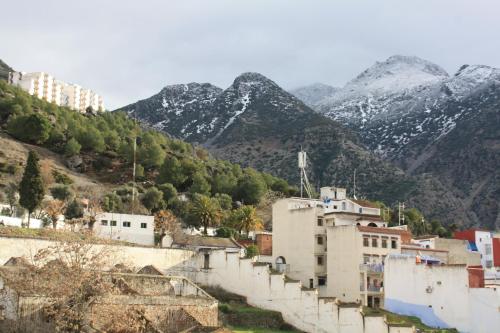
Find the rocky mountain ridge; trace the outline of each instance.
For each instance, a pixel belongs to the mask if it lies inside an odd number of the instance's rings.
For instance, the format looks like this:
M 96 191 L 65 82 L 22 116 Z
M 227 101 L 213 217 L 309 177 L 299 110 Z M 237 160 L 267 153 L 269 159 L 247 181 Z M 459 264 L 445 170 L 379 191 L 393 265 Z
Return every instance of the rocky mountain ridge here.
M 202 143 L 216 156 L 280 176 L 296 184 L 300 178 L 297 166 L 297 153 L 301 147 L 308 152 L 310 178 L 316 188 L 327 183 L 346 187 L 352 190 L 352 175 L 356 168 L 360 176 L 357 186 L 358 194 L 390 203 L 407 199 L 423 207 L 432 207 L 431 198 L 426 190 L 418 191 L 419 179 L 405 175 L 403 171 L 373 155 L 361 145 L 358 136 L 338 123 L 314 111 L 297 98 L 285 91 L 274 82 L 257 73 L 244 73 L 236 78 L 231 86 L 221 92 L 193 119 L 188 111 L 176 112 L 174 107 L 165 103 L 158 109 L 162 100 L 161 94 L 120 109 L 131 114 L 143 115 L 139 119 L 174 136 L 193 142 Z M 420 188 L 432 188 L 446 198 L 439 204 L 441 211 L 453 212 L 441 218 L 447 222 L 462 215 L 458 203 L 453 196 L 443 195 L 445 188 L 438 180 L 425 180 L 426 185 Z M 190 126 L 199 126 L 209 129 L 204 136 L 194 136 L 186 129 Z M 159 115 L 174 117 L 178 127 L 158 127 L 162 124 L 171 124 L 174 120 L 170 118 L 154 118 Z M 200 94 L 190 105 L 195 105 L 202 100 L 206 100 L 204 94 Z M 188 92 L 181 92 L 180 100 L 190 100 L 182 96 Z M 147 105 L 155 105 L 147 111 Z

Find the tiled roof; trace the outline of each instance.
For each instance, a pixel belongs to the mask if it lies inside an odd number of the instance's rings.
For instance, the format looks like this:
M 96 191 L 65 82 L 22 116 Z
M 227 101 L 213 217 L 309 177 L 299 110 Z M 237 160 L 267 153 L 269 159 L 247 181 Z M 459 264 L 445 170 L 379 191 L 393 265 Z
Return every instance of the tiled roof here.
M 242 247 L 233 240 L 229 238 L 225 238 L 205 236 L 192 235 L 182 234 L 178 234 L 174 236 L 173 244 L 180 246 L 191 247 L 207 247 L 230 248 L 240 248 Z

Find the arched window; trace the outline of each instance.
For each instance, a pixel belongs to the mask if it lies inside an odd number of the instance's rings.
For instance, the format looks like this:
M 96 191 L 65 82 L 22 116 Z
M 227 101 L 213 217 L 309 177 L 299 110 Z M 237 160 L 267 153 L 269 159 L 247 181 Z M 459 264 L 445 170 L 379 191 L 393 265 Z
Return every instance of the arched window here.
M 377 225 L 375 223 L 371 222 L 367 225 L 370 227 L 377 227 Z

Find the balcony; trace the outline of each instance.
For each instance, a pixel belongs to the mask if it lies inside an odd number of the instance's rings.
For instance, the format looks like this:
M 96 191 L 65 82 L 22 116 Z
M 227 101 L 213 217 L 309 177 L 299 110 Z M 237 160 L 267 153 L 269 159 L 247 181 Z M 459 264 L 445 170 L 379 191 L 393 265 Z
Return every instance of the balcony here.
M 360 287 L 360 291 L 364 292 L 366 291 L 369 293 L 382 293 L 383 291 L 383 287 L 374 285 L 368 285 L 365 291 L 365 286 L 361 284 Z
M 360 264 L 359 267 L 360 271 L 370 273 L 383 273 L 384 271 L 384 265 L 381 263 L 368 263 L 366 264 Z

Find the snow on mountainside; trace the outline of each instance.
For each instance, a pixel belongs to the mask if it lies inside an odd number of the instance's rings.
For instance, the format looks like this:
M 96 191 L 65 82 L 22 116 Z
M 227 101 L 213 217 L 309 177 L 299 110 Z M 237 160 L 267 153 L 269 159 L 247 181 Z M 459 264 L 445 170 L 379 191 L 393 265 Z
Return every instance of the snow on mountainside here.
M 151 97 L 126 106 L 118 110 L 127 112 L 132 117 L 134 117 L 150 125 L 154 128 L 165 132 L 175 137 L 186 139 L 193 141 L 203 141 L 208 137 L 216 130 L 215 125 L 217 118 L 211 114 L 211 106 L 217 97 L 222 93 L 222 89 L 207 83 L 190 83 L 188 84 L 179 84 L 167 86 L 157 94 Z
M 500 171 L 498 167 L 500 152 L 500 69 L 482 65 L 464 65 L 454 75 L 449 76 L 438 66 L 418 58 L 395 56 L 384 62 L 377 63 L 350 82 L 332 97 L 324 99 L 312 107 L 318 111 L 348 127 L 359 135 L 365 146 L 385 159 L 394 162 L 411 175 L 432 175 L 444 183 L 448 191 L 460 199 L 467 214 L 466 223 L 500 228 L 500 207 L 499 203 L 500 183 Z
M 451 78 L 442 68 L 427 61 L 414 57 L 393 56 L 384 62 L 378 62 L 350 82 L 332 97 L 321 100 L 313 108 L 331 118 L 338 121 L 356 131 L 370 149 L 384 157 L 393 160 L 403 160 L 407 151 L 407 147 L 417 142 L 433 142 L 443 137 L 453 129 L 458 121 L 469 114 L 475 108 L 471 106 L 458 105 L 463 100 L 486 89 L 499 81 L 500 74 L 499 70 L 486 66 L 464 66 Z M 494 97 L 486 95 L 480 103 L 484 103 Z M 451 103 L 455 104 L 454 109 L 446 106 Z M 496 94 L 492 91 L 488 94 Z
M 301 100 L 307 105 L 311 107 L 318 103 L 318 102 L 327 98 L 332 97 L 338 92 L 339 88 L 333 87 L 325 84 L 319 83 L 315 83 L 310 85 L 297 88 L 289 91 L 291 94 L 295 96 Z

